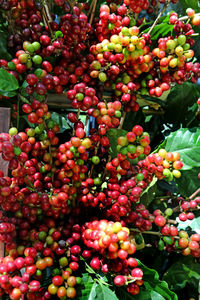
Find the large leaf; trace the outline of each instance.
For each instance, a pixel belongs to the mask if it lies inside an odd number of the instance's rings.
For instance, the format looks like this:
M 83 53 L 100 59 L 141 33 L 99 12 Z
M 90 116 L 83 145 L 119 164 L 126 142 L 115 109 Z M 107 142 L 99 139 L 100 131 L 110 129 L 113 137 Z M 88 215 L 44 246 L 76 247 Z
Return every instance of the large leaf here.
M 196 263 L 194 258 L 192 257 L 184 257 L 179 260 L 179 261 L 174 263 L 167 271 L 162 278 L 168 282 L 169 286 L 172 290 L 182 290 L 186 285 L 187 284 L 195 283 L 195 288 L 197 292 L 198 288 L 198 282 L 200 279 L 200 265 Z
M 200 1 L 194 0 L 180 0 L 180 2 L 184 9 L 185 10 L 188 8 L 192 8 L 197 11 L 199 10 L 199 7 L 198 2 Z
M 180 153 L 182 161 L 183 161 L 183 166 L 182 170 L 190 170 L 195 167 L 200 167 L 200 129 L 198 128 L 192 128 L 190 129 L 184 128 L 170 134 L 166 140 L 166 145 L 165 149 L 169 152 L 176 152 L 176 151 Z
M 159 280 L 159 275 L 156 270 L 148 268 L 148 267 L 139 262 L 138 264 L 141 268 L 142 269 L 144 274 L 143 278 L 144 282 L 144 285 L 147 291 L 148 291 L 151 293 L 153 291 L 157 293 L 161 296 L 166 300 L 178 300 L 177 295 L 169 289 L 168 284 L 164 281 Z M 162 299 L 162 298 L 152 298 L 152 296 L 151 294 L 151 298 L 148 299 Z M 143 298 L 138 298 L 138 300 L 141 299 Z
M 97 285 L 96 282 L 94 282 L 92 278 L 89 274 L 90 273 L 83 273 L 82 276 L 81 293 L 81 295 L 79 297 L 80 300 L 86 300 L 90 299 L 91 300 L 95 299 L 96 295 L 96 289 Z
M 153 200 L 155 196 L 155 194 L 157 190 L 157 186 L 156 181 L 157 183 L 157 178 L 154 177 L 152 181 L 147 188 L 143 191 L 140 200 L 141 198 L 141 203 L 145 205 L 147 208 Z
M 200 167 L 199 167 L 189 170 L 181 171 L 182 175 L 181 174 L 181 178 L 177 179 L 176 181 L 178 185 L 178 189 L 180 193 L 184 196 L 189 196 L 193 193 L 200 187 L 200 183 L 198 177 L 199 172 L 200 174 Z
M 151 269 L 144 265 L 139 261 L 138 260 L 138 264 L 142 269 L 144 274 L 143 278 L 144 282 L 144 286 L 141 287 L 140 290 L 139 294 L 134 296 L 134 297 L 128 293 L 125 289 L 121 288 L 118 292 L 119 296 L 119 299 L 128 300 L 133 300 L 131 299 L 138 300 L 178 300 L 177 295 L 168 288 L 168 284 L 164 281 L 159 280 L 159 276 L 156 270 Z
M 96 298 L 91 300 L 118 300 L 119 300 L 116 295 L 111 289 L 104 285 L 100 283 L 100 284 L 97 285 L 96 292 Z
M 12 58 L 11 54 L 8 51 L 7 46 L 8 36 L 6 32 L 1 30 L 0 33 L 0 55 L 1 59 L 11 60 Z
M 111 147 L 110 145 L 110 156 L 111 154 L 112 158 L 117 157 L 117 153 L 118 154 L 116 149 L 117 147 L 117 141 L 118 137 L 122 136 L 126 136 L 127 132 L 126 130 L 118 129 L 110 129 L 109 131 L 108 129 L 107 135 L 109 139 Z
M 200 94 L 200 89 L 198 85 L 190 83 L 191 82 L 186 82 L 181 85 L 176 85 L 172 88 L 170 93 L 167 98 L 165 110 L 164 121 L 166 123 L 173 124 L 174 129 L 176 129 L 180 128 L 180 124 L 184 127 L 189 127 L 190 124 L 195 120 L 196 120 L 195 113 L 197 111 L 197 107 L 196 100 L 199 98 Z
M 5 70 L 1 68 L 0 69 L 0 95 L 8 96 L 8 92 L 12 92 L 16 91 L 19 87 L 18 81 L 17 80 L 13 75 L 9 73 Z

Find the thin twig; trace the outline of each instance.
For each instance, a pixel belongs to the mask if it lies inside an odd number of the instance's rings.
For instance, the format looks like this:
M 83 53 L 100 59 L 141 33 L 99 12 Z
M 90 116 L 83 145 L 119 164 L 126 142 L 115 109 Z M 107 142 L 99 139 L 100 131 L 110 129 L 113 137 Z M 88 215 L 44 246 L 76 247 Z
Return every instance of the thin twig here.
M 139 229 L 131 228 L 130 231 L 139 233 L 144 234 L 154 235 L 157 236 L 161 237 L 163 235 L 159 232 L 151 231 L 140 231 Z M 172 236 L 174 237 L 172 238 L 179 239 L 179 237 L 177 236 Z
M 46 26 L 47 25 L 51 35 L 51 38 L 54 38 L 54 36 L 53 32 L 51 28 L 51 24 L 52 20 L 48 5 L 46 1 L 46 0 L 43 1 L 42 13 L 44 21 L 45 24 L 46 22 Z
M 123 111 L 123 115 L 122 115 L 118 129 L 122 129 L 125 119 L 126 115 L 126 113 L 127 112 Z
M 165 11 L 169 5 L 170 4 L 170 0 L 167 0 L 167 1 L 164 5 L 162 9 L 158 15 L 156 19 L 148 32 L 148 34 L 151 34 L 152 31 L 157 24 L 160 18 Z
M 183 21 L 189 19 L 191 17 L 187 16 L 182 16 L 184 17 L 180 17 L 179 20 L 179 21 Z M 195 16 L 199 16 L 200 14 L 200 13 L 196 13 Z
M 157 115 L 164 115 L 165 113 L 165 111 L 163 110 L 159 111 L 148 109 L 144 109 L 142 110 L 144 114 Z
M 89 22 L 91 25 L 95 14 L 96 4 L 97 6 L 97 0 L 94 0 L 94 2 L 92 10 L 90 20 Z
M 77 112 L 77 119 L 79 119 L 80 111 L 80 107 Z M 75 132 L 75 126 L 73 129 L 72 136 L 74 136 Z
M 200 188 L 196 190 L 189 198 L 190 200 L 194 198 L 199 192 L 200 194 Z

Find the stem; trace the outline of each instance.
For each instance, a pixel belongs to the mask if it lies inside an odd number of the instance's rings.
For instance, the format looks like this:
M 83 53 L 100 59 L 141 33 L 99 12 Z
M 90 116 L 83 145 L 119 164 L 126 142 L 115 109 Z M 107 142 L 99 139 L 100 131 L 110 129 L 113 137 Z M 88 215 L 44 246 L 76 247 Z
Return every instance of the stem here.
M 156 19 L 148 32 L 148 34 L 152 34 L 150 33 L 152 32 L 154 28 L 157 24 L 160 18 L 165 11 L 169 5 L 170 4 L 170 0 L 167 0 L 167 1 L 164 5 L 162 9 L 158 15 Z
M 194 198 L 199 192 L 200 194 L 200 188 L 196 190 L 189 198 L 190 200 Z
M 170 219 L 169 219 L 166 221 L 170 224 L 172 224 L 176 225 L 177 223 L 177 221 Z
M 87 114 L 84 127 L 84 131 L 86 132 L 89 119 L 89 116 Z
M 97 0 L 94 0 L 93 3 L 93 5 L 90 19 L 89 23 L 92 24 L 93 19 L 95 14 L 96 4 L 97 6 Z
M 49 9 L 48 5 L 46 1 L 47 0 L 43 0 L 42 2 L 43 6 L 42 8 L 42 12 L 44 23 L 46 23 L 46 25 L 47 25 L 51 35 L 51 38 L 54 38 L 54 34 L 51 28 L 51 24 L 50 24 L 52 21 L 51 15 Z
M 148 109 L 144 109 L 142 110 L 145 115 L 150 115 L 148 114 L 153 115 L 164 115 L 165 113 L 165 111 L 163 110 L 159 111 Z
M 118 129 L 122 129 L 125 119 L 126 115 L 126 113 L 127 112 L 123 111 L 123 115 L 122 115 Z
M 184 16 L 180 18 L 179 17 L 179 21 L 183 21 L 189 19 L 191 17 L 187 16 Z M 196 13 L 195 15 L 198 16 L 196 15 L 200 15 L 200 13 Z
M 77 112 L 77 119 L 79 119 L 80 111 L 80 107 Z M 75 128 L 73 128 L 73 131 L 72 136 L 74 136 L 75 132 Z
M 198 33 L 192 33 L 194 34 L 190 35 L 192 37 L 199 36 L 200 34 Z
M 161 233 L 160 232 L 150 231 L 141 231 L 138 229 L 130 228 L 131 231 L 143 234 L 149 234 L 159 236 L 161 236 Z
M 143 234 L 148 234 L 157 236 L 161 237 L 163 235 L 159 232 L 151 231 L 140 231 L 139 229 L 135 229 L 131 228 L 130 230 L 134 232 L 140 233 Z M 173 236 L 174 239 L 178 239 L 181 237 L 175 236 Z

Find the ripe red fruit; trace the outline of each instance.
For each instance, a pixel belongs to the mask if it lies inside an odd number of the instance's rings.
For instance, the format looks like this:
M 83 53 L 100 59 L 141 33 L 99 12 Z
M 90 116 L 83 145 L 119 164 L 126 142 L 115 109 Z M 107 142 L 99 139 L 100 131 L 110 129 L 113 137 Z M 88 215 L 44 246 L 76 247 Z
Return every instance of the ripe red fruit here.
M 120 275 L 119 275 L 115 277 L 114 280 L 114 284 L 117 286 L 123 286 L 125 284 L 125 280 L 124 276 Z
M 94 270 L 99 270 L 101 266 L 101 262 L 100 262 L 99 258 L 95 257 L 91 260 L 90 265 Z
M 159 215 L 160 216 L 156 216 L 154 220 L 154 222 L 157 226 L 162 227 L 166 224 L 166 220 L 163 216 Z

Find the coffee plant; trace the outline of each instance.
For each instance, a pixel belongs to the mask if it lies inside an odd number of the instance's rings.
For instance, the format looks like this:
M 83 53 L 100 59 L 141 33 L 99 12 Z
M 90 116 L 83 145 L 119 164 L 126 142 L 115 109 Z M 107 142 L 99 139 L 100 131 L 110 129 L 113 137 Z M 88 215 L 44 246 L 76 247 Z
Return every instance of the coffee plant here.
M 109 0 L 103 1 L 91 0 L 85 1 L 63 0 L 0 0 L 0 107 L 11 107 L 11 126 L 9 132 L 0 134 L 0 156 L 8 165 L 8 175 L 0 170 L 0 240 L 4 246 L 4 256 L 0 257 L 0 295 L 2 299 L 23 300 L 67 299 L 88 300 L 142 300 L 146 299 L 193 300 L 199 298 L 200 266 L 200 130 L 200 88 L 198 84 L 200 69 L 199 35 L 200 31 L 200 9 L 197 0 Z M 49 101 L 54 97 L 54 105 Z

